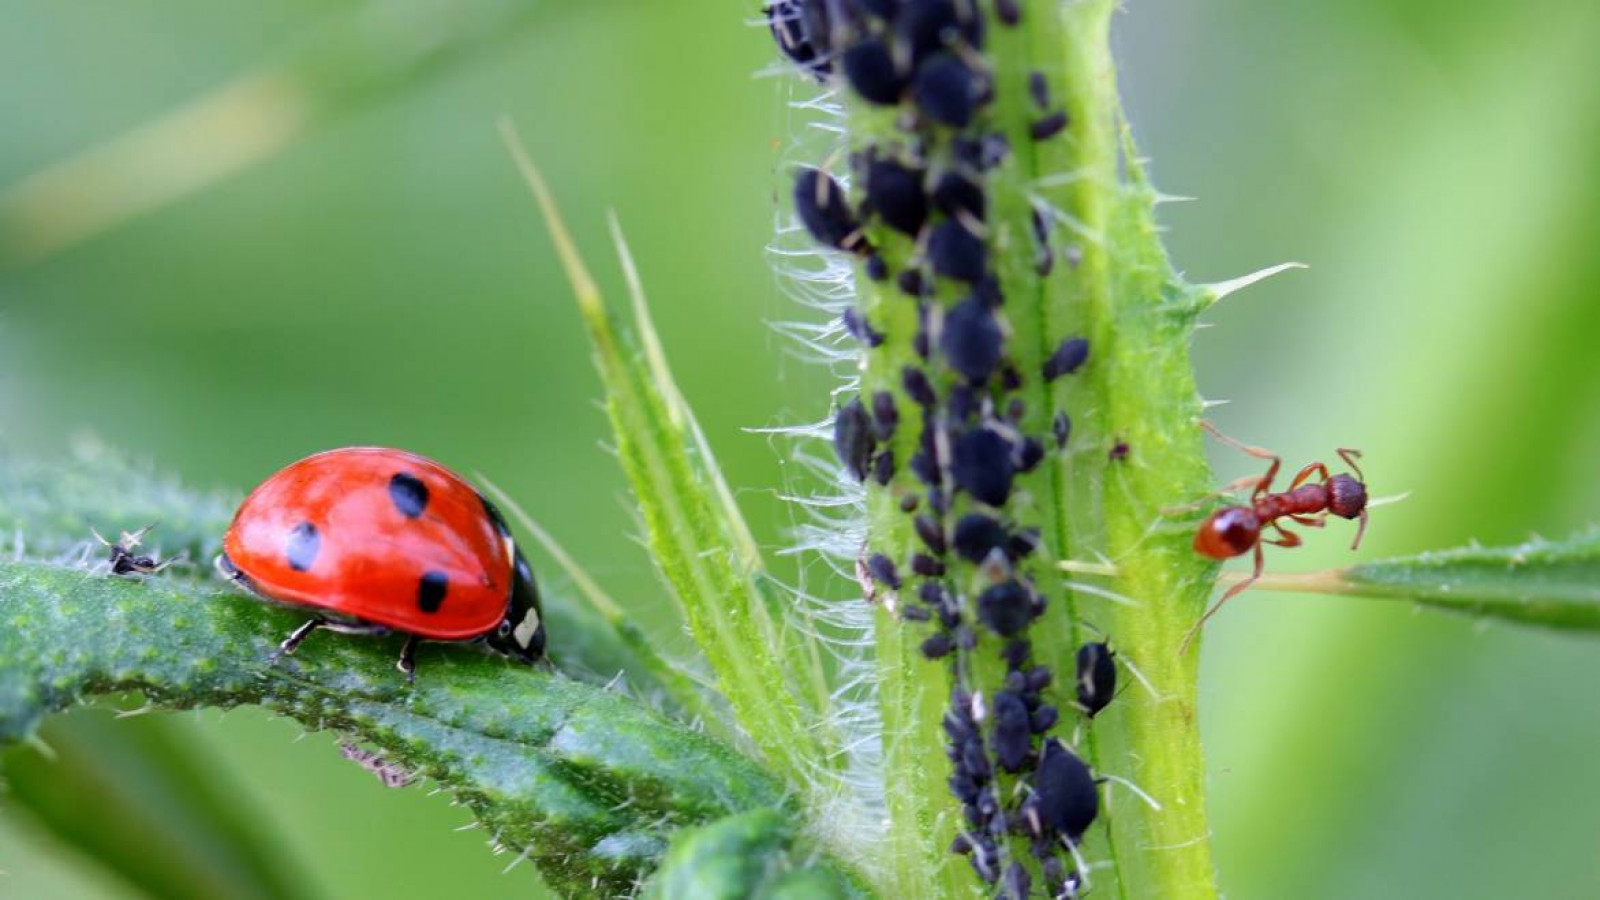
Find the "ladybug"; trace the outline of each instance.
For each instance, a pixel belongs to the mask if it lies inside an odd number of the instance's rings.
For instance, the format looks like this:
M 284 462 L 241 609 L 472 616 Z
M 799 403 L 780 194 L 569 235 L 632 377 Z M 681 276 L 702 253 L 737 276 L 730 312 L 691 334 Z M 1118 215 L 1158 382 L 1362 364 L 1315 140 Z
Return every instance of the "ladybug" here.
M 283 640 L 273 659 L 291 653 L 318 628 L 354 634 L 408 634 L 397 668 L 413 680 L 418 641 L 482 642 L 495 651 L 530 664 L 542 659 L 546 638 L 539 594 L 530 568 L 497 508 L 460 476 L 427 458 L 398 449 L 351 447 L 323 452 L 291 464 L 257 486 L 240 506 L 225 535 L 218 572 L 260 598 L 313 612 L 312 617 Z

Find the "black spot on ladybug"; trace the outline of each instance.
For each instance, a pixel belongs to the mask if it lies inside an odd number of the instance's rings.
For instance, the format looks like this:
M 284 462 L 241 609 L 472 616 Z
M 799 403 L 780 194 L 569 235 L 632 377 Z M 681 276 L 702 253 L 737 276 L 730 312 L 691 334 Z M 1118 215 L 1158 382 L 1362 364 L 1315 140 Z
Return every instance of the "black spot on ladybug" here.
M 949 216 L 969 215 L 980 221 L 985 219 L 987 210 L 986 199 L 982 186 L 975 181 L 955 171 L 947 171 L 936 182 L 932 195 L 935 207 Z
M 988 628 L 1003 637 L 1010 637 L 1022 631 L 1032 621 L 1034 614 L 1033 601 L 1027 589 L 1019 582 L 1012 580 L 988 587 L 978 596 L 978 619 Z
M 419 582 L 417 598 L 417 605 L 420 610 L 426 613 L 433 613 L 439 610 L 445 598 L 449 584 L 448 576 L 442 572 L 434 570 L 430 570 L 423 575 Z
M 836 414 L 834 426 L 834 444 L 839 460 L 857 482 L 864 481 L 868 474 L 868 465 L 874 445 L 869 418 L 858 397 L 853 399 Z
M 797 215 L 815 239 L 828 246 L 851 251 L 864 249 L 865 241 L 860 232 L 860 227 L 847 203 L 844 189 L 830 176 L 814 168 L 804 168 L 797 176 L 793 195 Z
M 953 369 L 976 385 L 986 382 L 999 362 L 1002 350 L 1003 336 L 999 323 L 989 309 L 979 299 L 971 298 L 956 305 L 946 314 L 940 337 L 940 347 Z
M 1076 664 L 1077 698 L 1086 715 L 1092 718 L 1110 703 L 1115 694 L 1116 682 L 1116 668 L 1113 653 L 1106 643 L 1088 643 L 1081 647 L 1076 654 Z
M 1030 717 L 1025 704 L 1019 695 L 1008 690 L 996 692 L 993 699 L 993 709 L 995 725 L 994 742 L 996 761 L 1002 770 L 1013 774 L 1020 771 L 1026 762 L 1032 745 Z
M 970 283 L 975 283 L 984 277 L 987 261 L 987 248 L 981 238 L 974 234 L 958 220 L 950 219 L 941 223 L 930 232 L 927 243 L 927 257 L 936 274 Z
M 868 169 L 866 181 L 866 194 L 868 202 L 884 222 L 893 228 L 909 235 L 915 235 L 926 222 L 928 211 L 928 199 L 923 188 L 923 172 L 903 165 L 893 160 L 876 160 Z
M 1048 382 L 1065 375 L 1073 374 L 1087 361 L 1089 354 L 1089 342 L 1082 338 L 1069 338 L 1062 342 L 1043 365 L 1043 375 Z
M 1058 134 L 1065 129 L 1069 122 L 1068 114 L 1059 110 L 1033 122 L 1030 127 L 1030 135 L 1036 141 L 1046 140 Z
M 906 87 L 906 79 L 896 62 L 888 46 L 880 40 L 868 38 L 853 45 L 842 54 L 841 65 L 845 78 L 858 95 L 869 102 L 881 105 L 895 105 Z
M 1066 412 L 1062 411 L 1056 414 L 1052 423 L 1052 434 L 1058 449 L 1064 449 L 1070 437 L 1071 431 L 1071 418 Z
M 1095 780 L 1087 765 L 1058 739 L 1050 739 L 1045 745 L 1034 779 L 1034 796 L 1029 800 L 1042 827 L 1065 836 L 1070 843 L 1077 844 L 1097 816 L 1099 799 Z
M 991 506 L 1000 506 L 1004 504 L 1010 492 L 1014 475 L 1010 442 L 1002 435 L 988 428 L 980 428 L 963 435 L 957 440 L 953 451 L 952 474 L 957 484 L 977 500 Z
M 425 510 L 429 501 L 429 490 L 421 480 L 406 472 L 399 472 L 392 476 L 389 483 L 389 495 L 394 505 L 406 518 L 413 519 L 418 518 Z
M 285 554 L 291 570 L 303 572 L 310 571 L 320 551 L 320 536 L 316 527 L 311 522 L 302 522 L 291 529 L 287 537 Z
M 983 561 L 994 550 L 1005 545 L 1008 539 L 1007 531 L 998 520 L 980 513 L 969 513 L 956 522 L 952 542 L 956 551 L 962 558 L 975 563 Z
M 972 123 L 984 91 L 983 79 L 959 59 L 947 54 L 940 54 L 919 65 L 912 84 L 912 97 L 918 108 L 932 120 L 957 128 L 964 128 Z

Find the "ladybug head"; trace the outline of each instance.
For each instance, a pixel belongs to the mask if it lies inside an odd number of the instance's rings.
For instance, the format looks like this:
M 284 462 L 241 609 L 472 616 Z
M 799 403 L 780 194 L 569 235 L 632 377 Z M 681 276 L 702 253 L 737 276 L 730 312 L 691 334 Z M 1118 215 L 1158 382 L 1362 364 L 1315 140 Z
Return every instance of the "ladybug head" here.
M 539 593 L 531 568 L 518 548 L 514 554 L 512 580 L 505 615 L 497 628 L 486 637 L 487 645 L 501 654 L 532 664 L 543 657 L 546 639 Z

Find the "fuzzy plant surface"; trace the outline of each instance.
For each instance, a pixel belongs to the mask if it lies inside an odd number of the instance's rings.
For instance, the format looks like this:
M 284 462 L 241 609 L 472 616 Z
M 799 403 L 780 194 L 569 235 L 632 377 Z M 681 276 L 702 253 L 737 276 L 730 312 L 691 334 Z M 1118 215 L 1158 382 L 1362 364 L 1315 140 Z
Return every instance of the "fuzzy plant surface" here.
M 0 744 L 31 741 L 44 717 L 83 704 L 179 709 L 254 705 L 343 736 L 369 764 L 431 779 L 470 810 L 487 833 L 566 896 L 723 897 L 1215 897 L 1196 703 L 1199 646 L 1186 641 L 1219 584 L 1219 562 L 1196 550 L 1195 532 L 1216 510 L 1188 347 L 1200 313 L 1258 275 L 1219 285 L 1189 285 L 1172 271 L 1157 236 L 1157 201 L 1120 112 L 1107 36 L 1115 4 L 1099 0 L 777 0 L 762 11 L 815 132 L 832 141 L 786 172 L 794 215 L 773 246 L 787 282 L 816 318 L 782 328 L 842 375 L 824 420 L 787 430 L 816 485 L 792 491 L 804 514 L 799 545 L 839 573 L 831 586 L 785 584 L 748 527 L 653 328 L 642 284 L 615 220 L 611 235 L 630 294 L 625 313 L 605 301 L 550 191 L 508 121 L 501 130 L 574 290 L 647 549 L 694 645 L 693 658 L 669 659 L 509 496 L 484 485 L 575 589 L 546 593 L 552 666 L 519 667 L 464 647 L 424 644 L 415 686 L 393 671 L 398 640 L 321 639 L 276 662 L 270 653 L 303 616 L 241 596 L 209 573 L 238 496 L 198 492 L 94 444 L 47 463 L 0 455 L 0 530 L 13 544 L 0 569 Z M 1372 596 L 1577 633 L 1600 631 L 1600 536 L 1501 548 L 1467 548 L 1254 582 L 1256 587 Z M 158 522 L 141 549 L 179 563 L 151 575 L 115 575 L 89 528 L 113 537 Z M 24 802 L 49 807 L 48 791 L 20 792 Z M 281 896 L 285 888 L 263 875 L 259 894 Z

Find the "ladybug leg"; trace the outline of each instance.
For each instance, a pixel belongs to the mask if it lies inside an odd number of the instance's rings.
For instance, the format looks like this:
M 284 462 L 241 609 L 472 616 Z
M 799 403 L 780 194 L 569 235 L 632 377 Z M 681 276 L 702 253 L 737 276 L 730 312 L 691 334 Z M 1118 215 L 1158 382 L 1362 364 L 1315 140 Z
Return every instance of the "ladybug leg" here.
M 327 624 L 325 619 L 319 616 L 311 619 L 296 629 L 285 639 L 280 643 L 279 647 L 270 657 L 270 662 L 275 662 L 283 656 L 292 655 L 306 638 L 313 632 Z
M 416 635 L 410 635 L 407 639 L 402 649 L 400 657 L 397 663 L 397 669 L 406 675 L 409 682 L 415 683 L 415 653 L 420 640 Z

